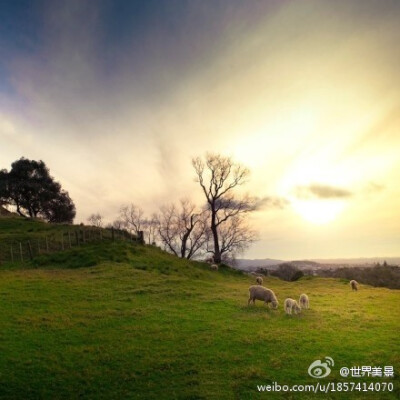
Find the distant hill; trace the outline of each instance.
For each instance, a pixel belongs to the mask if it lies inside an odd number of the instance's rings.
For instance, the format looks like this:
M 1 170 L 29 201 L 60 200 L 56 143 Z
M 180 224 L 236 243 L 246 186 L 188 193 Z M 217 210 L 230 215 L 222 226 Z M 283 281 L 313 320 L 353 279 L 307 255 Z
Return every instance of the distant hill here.
M 356 265 L 365 264 L 374 264 L 378 263 L 382 264 L 385 260 L 390 265 L 400 265 L 400 257 L 372 257 L 370 258 L 348 258 L 326 259 L 313 259 L 313 261 L 323 264 L 358 264 Z
M 278 265 L 285 262 L 284 260 L 265 258 L 267 259 L 237 259 L 235 262 L 235 268 L 247 271 L 250 271 L 255 270 L 261 267 L 274 266 Z
M 317 269 L 336 268 L 346 266 L 372 266 L 378 263 L 383 264 L 384 260 L 390 265 L 400 265 L 400 257 L 376 257 L 372 258 L 349 258 L 327 259 L 294 260 L 290 261 L 286 260 L 272 259 L 267 258 L 265 259 L 237 259 L 234 267 L 244 271 L 254 271 L 260 268 L 269 269 L 275 269 L 279 265 L 283 263 L 289 263 L 300 269 Z

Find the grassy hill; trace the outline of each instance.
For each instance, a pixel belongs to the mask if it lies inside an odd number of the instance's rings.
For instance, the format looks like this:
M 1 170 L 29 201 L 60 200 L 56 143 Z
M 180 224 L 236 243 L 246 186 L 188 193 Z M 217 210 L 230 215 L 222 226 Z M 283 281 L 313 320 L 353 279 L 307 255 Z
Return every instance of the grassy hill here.
M 112 236 L 110 229 L 103 229 L 90 226 L 62 224 L 50 224 L 38 219 L 29 219 L 18 216 L 13 215 L 0 218 L 0 264 L 10 264 L 13 260 L 15 265 L 21 261 L 21 252 L 23 261 L 28 261 L 32 254 L 37 262 L 37 256 L 52 253 L 71 248 L 102 240 L 110 240 Z M 115 230 L 113 235 L 118 239 L 133 240 L 135 238 L 126 232 Z M 80 263 L 78 266 L 85 266 Z M 17 264 L 13 267 L 19 267 Z
M 5 263 L 0 269 L 0 399 L 266 399 L 399 399 L 399 359 L 400 291 L 363 286 L 355 293 L 350 291 L 348 281 L 322 278 L 310 278 L 288 283 L 274 278 L 265 279 L 264 285 L 274 290 L 280 302 L 279 310 L 270 310 L 260 303 L 247 307 L 248 289 L 255 279 L 224 266 L 217 272 L 209 270 L 205 264 L 178 259 L 154 247 L 115 241 L 90 244 L 53 254 L 40 256 L 16 269 Z M 394 383 L 395 392 L 299 393 L 259 393 L 256 386 L 276 383 L 283 385 L 327 383 L 340 381 Z M 341 378 L 339 372 L 342 366 L 394 366 L 396 378 Z M 298 298 L 303 291 L 310 296 L 310 309 L 297 316 L 285 316 L 282 303 L 286 297 Z M 309 376 L 307 370 L 312 361 L 330 356 L 336 362 L 329 377 L 319 380 Z M 0 231 L 3 238 L 26 233 L 20 222 L 0 219 Z M 48 225 L 42 229 L 59 229 Z

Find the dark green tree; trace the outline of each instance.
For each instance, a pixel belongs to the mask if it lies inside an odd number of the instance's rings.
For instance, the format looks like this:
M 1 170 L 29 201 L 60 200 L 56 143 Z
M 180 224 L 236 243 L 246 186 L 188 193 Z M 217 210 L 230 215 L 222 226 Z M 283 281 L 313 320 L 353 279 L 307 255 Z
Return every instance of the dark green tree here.
M 50 175 L 49 170 L 43 161 L 38 161 L 22 158 L 12 163 L 10 171 L 4 170 L 0 170 L 0 202 L 15 206 L 19 215 L 26 217 L 41 217 L 51 222 L 64 222 L 71 223 L 76 213 L 74 204 L 66 191 L 62 190 L 61 185 Z

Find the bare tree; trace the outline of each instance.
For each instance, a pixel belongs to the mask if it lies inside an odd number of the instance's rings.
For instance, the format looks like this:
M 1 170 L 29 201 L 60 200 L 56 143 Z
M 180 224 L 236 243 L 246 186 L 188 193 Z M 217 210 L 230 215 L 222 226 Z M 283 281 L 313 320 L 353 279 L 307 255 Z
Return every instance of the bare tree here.
M 160 239 L 164 246 L 164 249 L 171 252 L 177 256 L 178 256 L 177 246 L 177 242 L 178 234 L 177 236 L 176 217 L 176 206 L 172 204 L 167 206 L 161 206 L 160 213 L 157 217 L 158 225 L 158 234 Z
M 124 227 L 124 223 L 121 219 L 117 219 L 115 220 L 110 225 L 110 227 L 111 227 L 118 230 L 122 230 Z
M 103 225 L 103 216 L 99 213 L 94 213 L 89 216 L 87 220 L 92 226 L 98 227 L 102 227 Z
M 240 164 L 236 163 L 229 157 L 225 157 L 221 155 L 207 153 L 204 161 L 199 157 L 192 159 L 192 164 L 196 173 L 196 180 L 200 185 L 206 198 L 210 216 L 209 222 L 211 233 L 212 247 L 208 250 L 213 253 L 214 262 L 221 263 L 223 253 L 238 251 L 243 248 L 247 236 L 244 231 L 244 225 L 239 224 L 240 218 L 243 214 L 254 210 L 256 205 L 256 200 L 247 196 L 240 198 L 234 195 L 234 189 L 245 183 L 249 175 L 249 170 Z M 233 239 L 232 231 L 240 226 L 241 235 L 241 240 Z M 224 232 L 230 232 L 231 240 L 224 238 Z M 248 238 L 250 243 L 251 234 Z
M 258 234 L 246 224 L 242 215 L 237 215 L 220 224 L 219 233 L 221 260 L 233 260 L 237 254 L 241 253 L 245 250 L 258 238 Z
M 190 259 L 197 255 L 204 246 L 207 241 L 206 231 L 207 229 L 207 215 L 206 211 L 196 211 L 196 207 L 193 203 L 186 199 L 181 199 L 179 208 L 173 204 L 167 206 L 161 207 L 160 214 L 158 217 L 158 234 L 161 241 L 166 249 L 179 257 Z
M 150 219 L 145 219 L 143 222 L 144 232 L 144 236 L 147 238 L 148 244 L 155 244 L 156 242 L 156 237 L 158 230 L 159 223 L 157 214 L 154 213 Z
M 122 226 L 126 229 L 131 233 L 133 232 L 134 234 L 139 235 L 139 232 L 143 230 L 144 221 L 145 219 L 143 210 L 132 203 L 130 205 L 126 205 L 121 207 L 119 220 L 122 221 Z

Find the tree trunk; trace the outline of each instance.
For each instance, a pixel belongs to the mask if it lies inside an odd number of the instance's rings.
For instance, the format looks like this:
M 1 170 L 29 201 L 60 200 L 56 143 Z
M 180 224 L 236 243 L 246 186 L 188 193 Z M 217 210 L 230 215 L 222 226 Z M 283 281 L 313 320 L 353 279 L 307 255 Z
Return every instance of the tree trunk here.
M 181 258 L 186 258 L 187 243 L 188 237 L 190 233 L 190 232 L 187 231 L 184 235 L 182 239 L 181 248 Z
M 214 247 L 214 262 L 218 264 L 221 263 L 221 255 L 218 237 L 218 233 L 216 223 L 216 214 L 213 210 L 212 212 L 211 225 L 211 230 L 213 235 Z
M 17 204 L 17 212 L 20 216 L 25 217 L 27 216 L 25 215 L 21 212 L 21 210 L 19 205 L 17 202 L 16 206 Z

